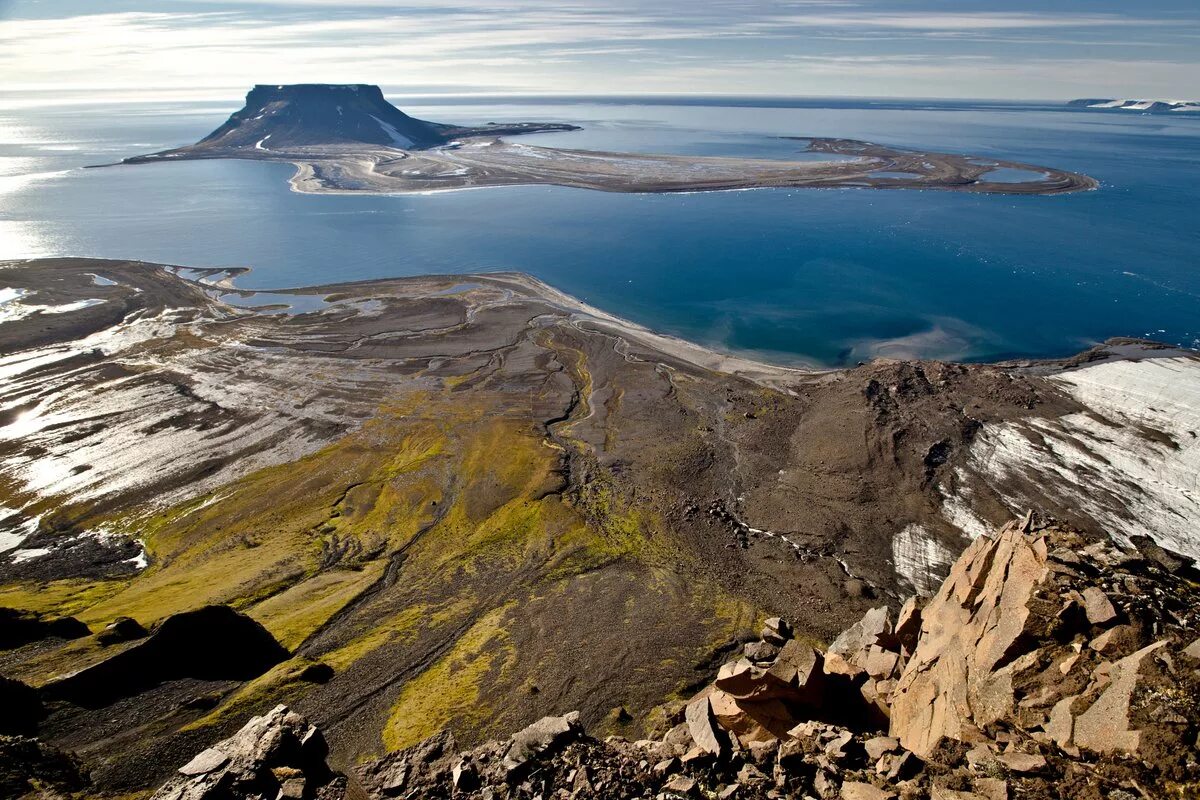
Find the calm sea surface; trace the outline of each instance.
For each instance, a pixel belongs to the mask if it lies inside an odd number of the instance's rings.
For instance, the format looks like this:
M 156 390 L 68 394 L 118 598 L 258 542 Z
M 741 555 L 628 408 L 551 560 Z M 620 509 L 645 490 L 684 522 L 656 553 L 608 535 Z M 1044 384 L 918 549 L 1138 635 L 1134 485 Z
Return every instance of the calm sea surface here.
M 523 270 L 608 311 L 705 344 L 783 362 L 840 364 L 880 355 L 982 360 L 1013 356 L 1062 356 L 1111 336 L 1143 336 L 1200 347 L 1200 116 L 1073 111 L 1042 106 L 848 101 L 718 105 L 543 101 L 398 105 L 418 117 L 449 122 L 560 120 L 584 125 L 584 132 L 524 137 L 530 143 L 595 149 L 791 158 L 799 145 L 780 136 L 836 136 L 1052 165 L 1088 173 L 1102 182 L 1099 191 L 1056 197 L 977 196 L 932 191 L 774 190 L 682 195 L 623 195 L 547 187 L 522 187 L 397 197 L 312 196 L 289 191 L 290 165 L 215 161 L 84 170 L 79 167 L 195 141 L 222 122 L 241 102 L 233 96 L 224 104 L 49 106 L 0 111 L 0 258 L 70 255 L 134 258 L 193 266 L 251 266 L 239 285 L 261 289 L 437 272 Z

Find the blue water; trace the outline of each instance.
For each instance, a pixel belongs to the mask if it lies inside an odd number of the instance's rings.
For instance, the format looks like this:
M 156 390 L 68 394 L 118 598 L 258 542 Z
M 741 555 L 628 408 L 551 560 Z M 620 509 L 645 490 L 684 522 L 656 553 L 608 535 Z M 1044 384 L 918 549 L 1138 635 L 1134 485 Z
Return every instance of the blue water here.
M 542 119 L 577 122 L 585 131 L 525 137 L 529 143 L 597 149 L 794 158 L 805 145 L 780 136 L 837 136 L 1056 166 L 1089 173 L 1102 182 L 1100 191 L 1053 197 L 977 196 L 929 191 L 779 190 L 679 195 L 623 195 L 547 187 L 522 187 L 403 197 L 311 196 L 288 191 L 289 165 L 216 161 L 83 170 L 78 167 L 193 141 L 217 126 L 240 102 L 216 104 L 42 107 L 0 111 L 0 259 L 68 254 L 132 258 L 195 266 L 251 266 L 238 286 L 264 289 L 390 276 L 509 269 L 527 271 L 605 310 L 708 345 L 782 361 L 839 364 L 882 355 L 971 359 L 1067 355 L 1110 336 L 1145 336 L 1192 347 L 1200 340 L 1200 118 L 1118 115 L 1033 106 L 837 101 L 772 106 L 569 102 L 400 104 L 416 116 L 450 123 Z

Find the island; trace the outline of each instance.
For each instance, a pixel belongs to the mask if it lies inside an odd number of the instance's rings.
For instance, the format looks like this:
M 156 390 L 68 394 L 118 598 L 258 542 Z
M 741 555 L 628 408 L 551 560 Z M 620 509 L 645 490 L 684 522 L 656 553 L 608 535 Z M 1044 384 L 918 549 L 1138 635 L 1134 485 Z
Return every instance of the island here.
M 1097 188 L 1098 184 L 1092 177 L 1057 168 L 968 155 L 906 149 L 849 139 L 792 136 L 801 152 L 829 155 L 828 160 L 787 160 L 606 152 L 546 147 L 506 141 L 505 136 L 576 130 L 576 126 L 559 123 L 516 123 L 463 127 L 417 120 L 388 103 L 377 86 L 305 84 L 254 87 L 247 96 L 246 104 L 223 125 L 193 145 L 127 158 L 122 164 L 150 164 L 194 159 L 229 158 L 284 162 L 298 167 L 290 183 L 296 191 L 312 193 L 414 193 L 482 187 L 545 184 L 613 192 L 687 192 L 771 188 L 822 188 L 929 189 L 999 194 L 1060 194 Z
M 1193 112 L 1200 111 L 1200 101 L 1141 99 L 1113 99 L 1092 98 L 1070 100 L 1067 105 L 1071 107 L 1098 110 L 1110 110 L 1137 111 L 1145 113 L 1162 112 Z

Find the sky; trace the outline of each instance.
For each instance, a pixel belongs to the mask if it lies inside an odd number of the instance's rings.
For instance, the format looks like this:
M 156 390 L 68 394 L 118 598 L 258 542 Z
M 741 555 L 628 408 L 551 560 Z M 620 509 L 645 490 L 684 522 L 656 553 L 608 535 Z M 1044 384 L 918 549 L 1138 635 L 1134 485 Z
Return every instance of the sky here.
M 1065 99 L 1083 97 L 1194 99 L 1200 94 L 1200 0 L 1040 0 L 463 0 L 439 1 L 325 0 L 0 0 L 0 91 L 10 98 L 55 95 L 102 99 L 219 98 L 242 95 L 254 83 L 376 83 L 392 94 L 698 94 L 1028 99 Z

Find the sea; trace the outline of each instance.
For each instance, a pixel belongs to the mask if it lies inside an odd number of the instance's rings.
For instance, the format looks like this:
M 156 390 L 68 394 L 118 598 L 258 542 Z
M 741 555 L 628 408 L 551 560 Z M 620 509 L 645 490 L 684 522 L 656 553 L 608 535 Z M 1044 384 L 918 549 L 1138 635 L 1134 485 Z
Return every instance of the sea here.
M 241 105 L 241 97 L 188 103 L 55 103 L 53 97 L 0 106 L 0 259 L 82 256 L 145 260 L 195 267 L 250 267 L 238 286 L 266 290 L 406 275 L 514 270 L 527 272 L 607 312 L 710 347 L 776 363 L 832 367 L 880 357 L 915 357 L 974 361 L 1068 356 L 1112 336 L 1143 337 L 1186 347 L 1200 347 L 1200 114 L 1081 110 L 1053 104 L 846 99 L 704 98 L 388 98 L 414 116 L 440 122 L 560 121 L 582 125 L 582 131 L 521 137 L 530 144 L 616 151 L 806 159 L 802 143 L 784 137 L 837 137 L 1046 165 L 1087 173 L 1101 182 L 1096 191 L 1056 196 L 979 195 L 928 190 L 778 189 L 686 194 L 619 194 L 539 185 L 400 196 L 304 195 L 289 190 L 290 165 L 228 160 L 84 169 L 200 139 Z

